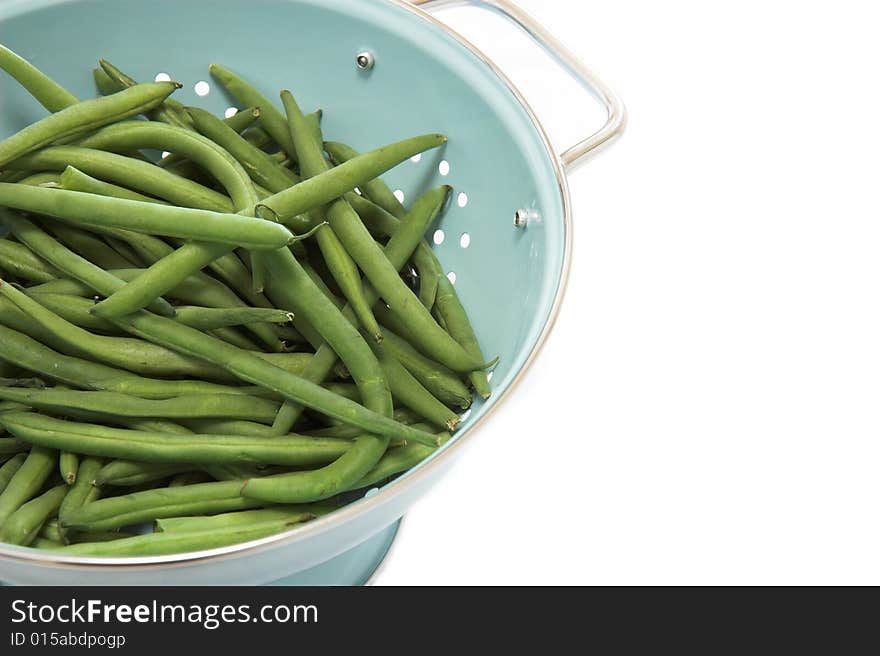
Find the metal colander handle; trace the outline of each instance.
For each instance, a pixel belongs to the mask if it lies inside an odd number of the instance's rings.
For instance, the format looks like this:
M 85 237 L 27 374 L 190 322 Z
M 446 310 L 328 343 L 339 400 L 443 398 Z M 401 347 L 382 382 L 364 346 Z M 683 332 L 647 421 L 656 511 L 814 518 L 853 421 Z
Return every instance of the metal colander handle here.
M 585 65 L 558 39 L 526 12 L 508 0 L 409 0 L 412 4 L 428 9 L 441 6 L 460 5 L 471 5 L 483 7 L 496 11 L 516 24 L 541 46 L 569 73 L 604 106 L 607 112 L 607 120 L 599 130 L 561 153 L 560 157 L 567 168 L 571 169 L 584 161 L 601 147 L 622 134 L 626 127 L 627 115 L 623 101 L 594 72 Z

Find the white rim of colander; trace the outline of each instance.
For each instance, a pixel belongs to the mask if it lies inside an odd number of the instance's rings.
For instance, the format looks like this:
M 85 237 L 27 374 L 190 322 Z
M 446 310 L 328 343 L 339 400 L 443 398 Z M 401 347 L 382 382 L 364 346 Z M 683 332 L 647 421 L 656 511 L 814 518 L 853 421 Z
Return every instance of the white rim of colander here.
M 567 289 L 572 258 L 573 230 L 570 195 L 565 167 L 560 156 L 553 147 L 547 133 L 532 107 L 519 90 L 495 62 L 459 33 L 424 10 L 404 0 L 386 0 L 392 4 L 408 11 L 446 32 L 485 64 L 507 87 L 526 112 L 545 146 L 555 173 L 563 203 L 564 227 L 564 246 L 562 267 L 558 287 L 549 316 L 539 337 L 524 363 L 508 386 L 500 393 L 492 407 L 459 435 L 426 461 L 396 479 L 376 492 L 328 515 L 282 533 L 252 541 L 221 548 L 172 555 L 143 557 L 105 558 L 65 555 L 0 545 L 0 559 L 74 569 L 110 571 L 118 569 L 182 566 L 211 561 L 218 562 L 272 545 L 291 545 L 330 530 L 361 514 L 385 503 L 414 485 L 443 463 L 451 461 L 507 400 L 529 372 L 555 326 Z M 50 0 L 47 4 L 54 4 L 62 0 Z

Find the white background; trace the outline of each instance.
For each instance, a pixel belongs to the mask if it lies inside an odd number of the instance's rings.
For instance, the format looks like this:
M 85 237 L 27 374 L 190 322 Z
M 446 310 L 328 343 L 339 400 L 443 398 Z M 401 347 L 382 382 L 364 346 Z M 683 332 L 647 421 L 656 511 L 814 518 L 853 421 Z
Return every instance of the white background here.
M 628 103 L 631 120 L 627 136 L 571 176 L 576 225 L 575 260 L 567 299 L 556 331 L 525 383 L 475 440 L 447 479 L 411 512 L 377 584 L 880 584 L 878 513 L 878 389 L 880 382 L 878 159 L 880 155 L 880 46 L 870 2 L 692 2 L 520 0 L 521 4 L 595 67 Z M 502 21 L 467 8 L 441 14 L 515 73 L 560 146 L 571 142 L 602 118 L 586 99 Z

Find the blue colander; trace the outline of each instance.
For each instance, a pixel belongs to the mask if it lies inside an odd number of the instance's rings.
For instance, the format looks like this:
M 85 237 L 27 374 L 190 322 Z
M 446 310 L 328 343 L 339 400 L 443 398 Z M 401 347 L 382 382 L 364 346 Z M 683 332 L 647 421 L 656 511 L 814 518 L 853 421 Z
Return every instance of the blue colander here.
M 232 104 L 206 73 L 212 61 L 231 66 L 272 98 L 281 87 L 294 89 L 303 107 L 323 107 L 325 134 L 364 150 L 415 134 L 438 131 L 450 136 L 448 146 L 389 172 L 387 181 L 409 199 L 442 182 L 454 185 L 457 195 L 434 238 L 438 255 L 467 308 L 485 353 L 501 357 L 492 379 L 494 394 L 488 402 L 476 403 L 452 441 L 419 467 L 341 510 L 288 533 L 233 547 L 177 556 L 123 559 L 67 557 L 0 545 L 0 580 L 8 583 L 77 585 L 200 584 L 356 584 L 365 582 L 384 557 L 405 511 L 445 473 L 466 443 L 522 377 L 550 331 L 564 292 L 571 242 L 571 218 L 565 171 L 623 131 L 626 116 L 619 100 L 549 33 L 507 0 L 473 1 L 516 22 L 607 107 L 609 119 L 600 131 L 560 155 L 554 151 L 540 123 L 518 91 L 496 67 L 472 45 L 424 11 L 442 2 L 381 0 L 0 0 L 0 40 L 83 98 L 95 95 L 91 73 L 98 57 L 106 57 L 141 81 L 163 72 L 185 85 L 174 97 L 222 113 Z M 0 135 L 7 135 L 43 115 L 43 110 L 9 77 L 0 77 Z

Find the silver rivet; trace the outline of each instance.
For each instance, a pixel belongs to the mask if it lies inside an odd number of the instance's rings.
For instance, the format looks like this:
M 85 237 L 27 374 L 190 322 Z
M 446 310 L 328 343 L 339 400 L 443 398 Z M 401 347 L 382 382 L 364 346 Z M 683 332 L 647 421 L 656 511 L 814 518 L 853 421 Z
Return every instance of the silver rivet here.
M 536 214 L 533 210 L 525 209 L 518 209 L 515 213 L 514 226 L 517 228 L 526 228 L 530 220 L 536 216 Z
M 360 53 L 356 57 L 356 63 L 359 69 L 364 71 L 369 70 L 373 68 L 375 64 L 375 60 L 374 56 L 371 52 L 365 51 Z

